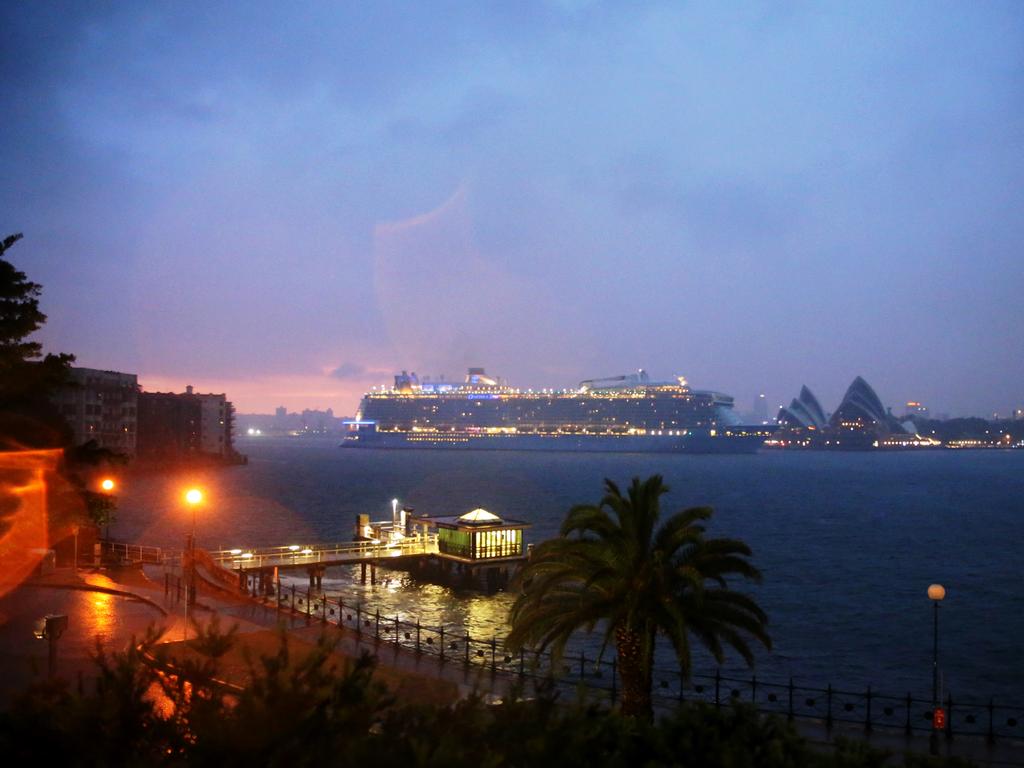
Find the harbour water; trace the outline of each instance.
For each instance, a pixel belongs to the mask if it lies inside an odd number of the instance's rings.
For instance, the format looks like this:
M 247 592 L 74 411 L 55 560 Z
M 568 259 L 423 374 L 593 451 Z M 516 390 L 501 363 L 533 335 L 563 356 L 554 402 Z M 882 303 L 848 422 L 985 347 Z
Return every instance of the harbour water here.
M 746 456 L 341 450 L 334 439 L 244 439 L 238 447 L 250 456 L 249 466 L 200 472 L 126 477 L 112 534 L 121 539 L 179 547 L 192 520 L 180 499 L 186 483 L 200 483 L 208 495 L 198 521 L 199 546 L 221 548 L 349 540 L 357 513 L 388 518 L 392 497 L 429 514 L 457 514 L 478 507 L 535 523 L 526 539 L 535 543 L 554 535 L 567 510 L 575 503 L 599 501 L 606 476 L 625 486 L 631 477 L 662 473 L 672 492 L 664 499 L 666 512 L 700 504 L 715 508 L 710 534 L 741 538 L 751 546 L 764 583 L 748 588 L 769 615 L 773 650 L 759 653 L 756 672 L 762 679 L 795 679 L 798 685 L 832 685 L 928 696 L 931 689 L 932 607 L 925 590 L 933 581 L 944 584 L 948 594 L 941 607 L 941 665 L 944 689 L 961 698 L 1015 702 L 1024 691 L 1024 583 L 1018 546 L 1024 534 L 1024 451 L 868 453 L 769 452 Z M 478 638 L 502 637 L 511 596 L 466 594 L 412 582 L 406 574 L 386 571 L 378 586 L 360 585 L 349 568 L 329 571 L 324 589 L 395 617 L 459 628 Z M 711 672 L 712 661 L 700 656 L 694 671 Z

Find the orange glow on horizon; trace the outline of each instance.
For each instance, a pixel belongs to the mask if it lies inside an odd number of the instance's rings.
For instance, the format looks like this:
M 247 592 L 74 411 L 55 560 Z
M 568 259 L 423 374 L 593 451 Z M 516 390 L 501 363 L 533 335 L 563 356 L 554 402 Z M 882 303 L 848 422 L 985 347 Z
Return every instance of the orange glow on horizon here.
M 241 379 L 227 378 L 220 379 L 160 374 L 139 373 L 139 381 L 145 392 L 184 392 L 186 385 L 192 384 L 197 393 L 224 393 L 239 413 L 253 413 L 272 414 L 276 407 L 284 405 L 291 412 L 305 409 L 324 410 L 332 407 L 337 415 L 353 414 L 362 396 L 372 384 L 380 384 L 382 374 L 380 370 L 372 370 L 364 377 L 343 380 L 331 377 L 325 373 L 306 375 L 271 376 Z M 386 379 L 390 380 L 391 372 L 389 368 Z

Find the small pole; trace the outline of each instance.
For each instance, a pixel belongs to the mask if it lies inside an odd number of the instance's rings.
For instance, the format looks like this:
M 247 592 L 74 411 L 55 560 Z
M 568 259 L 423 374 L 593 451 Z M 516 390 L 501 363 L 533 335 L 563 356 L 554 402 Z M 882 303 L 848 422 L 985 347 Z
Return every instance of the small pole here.
M 362 631 L 361 604 L 357 602 L 356 611 L 356 627 L 357 635 L 361 637 Z
M 497 642 L 496 637 L 492 637 L 491 646 L 491 668 L 492 674 L 496 674 L 496 650 Z
M 396 649 L 400 646 L 400 634 L 399 621 L 399 617 L 396 613 L 395 620 L 395 645 Z
M 380 636 L 380 612 L 378 607 L 375 612 L 375 642 L 379 642 Z
M 442 664 L 445 659 L 445 648 L 444 631 L 444 627 L 442 623 L 439 630 L 440 638 L 440 660 Z
M 465 648 L 465 666 L 468 668 L 470 664 L 470 636 L 466 633 L 464 638 Z
M 340 595 L 338 601 L 338 605 L 339 613 L 337 625 L 340 627 L 343 627 L 344 615 L 344 610 L 343 599 Z
M 415 625 L 416 635 L 415 648 L 417 654 L 421 654 L 421 627 L 418 617 Z
M 56 677 L 57 671 L 57 644 L 58 638 L 53 634 L 47 633 L 48 649 L 48 668 L 49 678 L 52 679 Z

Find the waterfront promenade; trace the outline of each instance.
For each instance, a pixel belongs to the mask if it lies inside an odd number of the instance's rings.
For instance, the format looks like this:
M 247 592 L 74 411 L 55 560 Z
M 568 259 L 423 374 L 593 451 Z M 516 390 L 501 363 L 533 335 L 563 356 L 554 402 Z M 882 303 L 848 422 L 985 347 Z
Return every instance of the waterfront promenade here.
M 60 642 L 57 674 L 84 691 L 92 685 L 95 668 L 90 658 L 98 636 L 107 650 L 122 650 L 153 626 L 163 627 L 161 642 L 170 644 L 171 657 L 181 652 L 185 628 L 184 602 L 176 586 L 179 574 L 148 566 L 149 575 L 137 567 L 102 571 L 62 569 L 43 577 L 36 577 L 0 600 L 0 651 L 3 661 L 0 688 L 0 707 L 9 705 L 12 696 L 33 681 L 46 677 L 47 644 L 31 635 L 35 620 L 47 613 L 66 613 L 70 626 Z M 231 685 L 245 686 L 248 672 L 246 653 L 255 659 L 278 651 L 281 627 L 287 630 L 290 653 L 297 657 L 311 651 L 324 631 L 335 642 L 334 660 L 342 665 L 366 651 L 376 656 L 379 663 L 376 677 L 390 687 L 401 700 L 444 705 L 475 690 L 498 699 L 515 683 L 515 675 L 489 669 L 487 664 L 473 664 L 453 652 L 446 658 L 430 653 L 417 653 L 398 643 L 389 642 L 372 629 L 359 632 L 305 611 L 292 611 L 290 604 L 250 598 L 219 586 L 212 575 L 199 566 L 199 593 L 193 618 L 204 628 L 216 616 L 223 630 L 237 626 L 238 640 L 235 650 L 223 659 L 223 678 Z M 1024 766 L 1024 744 L 1003 739 L 992 745 L 980 738 L 961 736 L 941 742 L 942 751 L 992 765 Z M 895 730 L 874 729 L 869 736 L 872 744 L 898 753 L 907 750 L 928 751 L 928 736 L 918 733 L 909 737 Z M 838 736 L 859 739 L 866 737 L 863 728 L 839 723 L 828 729 L 822 723 L 797 719 L 798 730 L 808 739 L 823 745 Z
M 0 601 L 0 707 L 7 706 L 18 692 L 47 676 L 47 644 L 32 634 L 38 620 L 47 613 L 68 615 L 68 628 L 58 643 L 57 676 L 86 691 L 95 677 L 94 653 L 97 637 L 107 651 L 122 651 L 153 628 L 161 628 L 160 643 L 170 644 L 173 657 L 186 636 L 185 601 L 175 590 L 166 591 L 161 568 L 147 567 L 152 578 L 139 568 L 121 568 L 103 572 L 63 568 L 45 576 L 31 578 Z M 226 659 L 225 679 L 231 684 L 246 685 L 246 670 L 242 649 L 246 649 L 254 660 L 278 651 L 282 626 L 287 632 L 289 651 L 297 657 L 311 650 L 325 630 L 335 643 L 334 660 L 342 665 L 369 651 L 380 661 L 375 675 L 401 698 L 444 705 L 477 689 L 492 688 L 492 684 L 483 685 L 477 670 L 463 670 L 455 665 L 439 666 L 364 636 L 324 626 L 320 620 L 289 611 L 278 611 L 264 603 L 219 587 L 200 566 L 197 600 L 187 637 L 195 637 L 196 626 L 205 628 L 216 616 L 223 631 L 237 626 L 237 650 Z

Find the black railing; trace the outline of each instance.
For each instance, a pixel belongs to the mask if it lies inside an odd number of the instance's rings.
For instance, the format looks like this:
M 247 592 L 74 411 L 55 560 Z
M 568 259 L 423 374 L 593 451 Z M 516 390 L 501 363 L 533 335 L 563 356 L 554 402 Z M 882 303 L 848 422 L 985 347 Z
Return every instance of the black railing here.
M 358 637 L 418 654 L 436 657 L 439 663 L 458 663 L 487 670 L 507 681 L 531 682 L 552 681 L 565 690 L 584 686 L 590 696 L 599 695 L 614 703 L 619 696 L 616 661 L 589 656 L 584 649 L 566 651 L 557 661 L 549 651 L 507 651 L 502 637 L 474 638 L 465 631 L 388 616 L 355 600 L 333 599 L 319 593 L 275 584 L 277 608 L 306 616 L 308 621 L 314 620 L 354 631 Z M 864 690 L 796 685 L 792 678 L 784 682 L 753 676 L 749 678 L 723 675 L 720 669 L 713 674 L 693 674 L 688 681 L 678 669 L 654 668 L 652 697 L 657 708 L 665 709 L 685 701 L 699 701 L 721 707 L 735 701 L 753 705 L 758 711 L 821 724 L 828 729 L 837 724 L 858 725 L 868 732 L 876 728 L 913 734 L 930 732 L 934 726 L 931 700 L 907 693 L 901 696 L 881 693 L 869 685 Z M 986 737 L 989 741 L 1024 738 L 1024 706 L 958 699 L 948 693 L 942 705 L 945 710 L 945 736 L 966 735 Z

